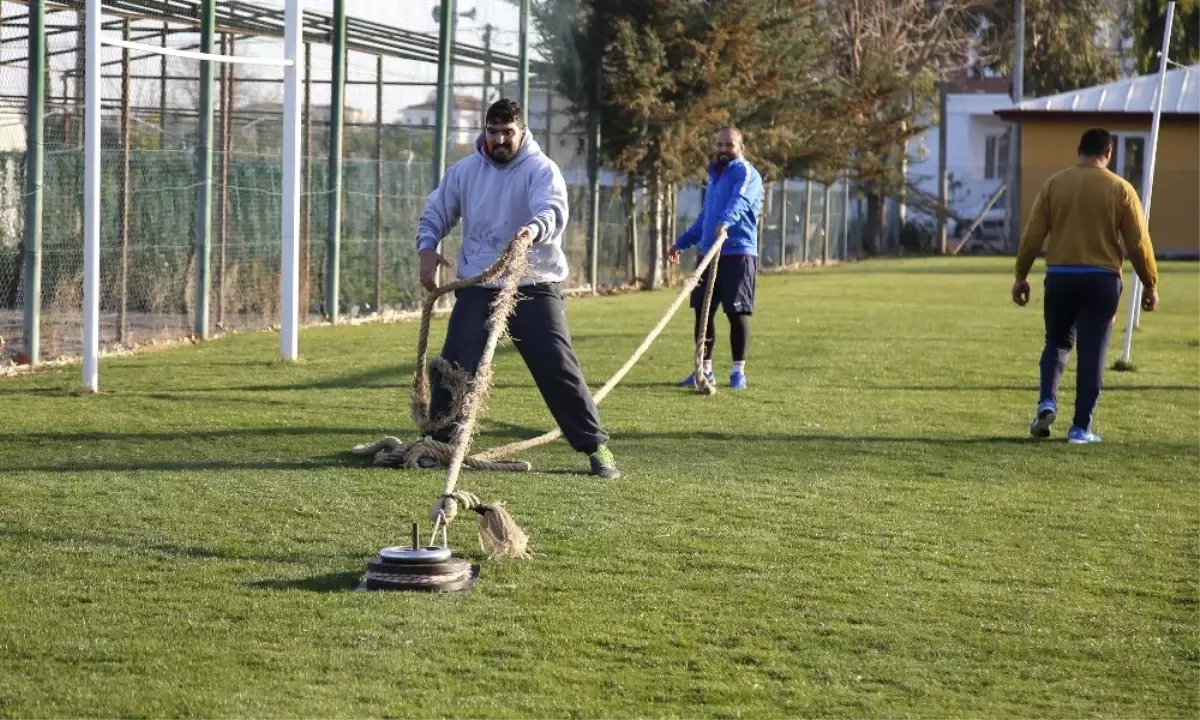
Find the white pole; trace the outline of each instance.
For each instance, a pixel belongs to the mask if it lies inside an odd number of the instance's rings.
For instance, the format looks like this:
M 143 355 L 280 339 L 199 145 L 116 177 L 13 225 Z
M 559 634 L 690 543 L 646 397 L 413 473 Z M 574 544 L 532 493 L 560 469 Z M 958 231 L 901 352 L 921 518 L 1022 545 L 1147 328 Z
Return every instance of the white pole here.
M 291 62 L 284 69 L 283 145 L 283 198 L 281 252 L 281 311 L 280 354 L 284 360 L 298 360 L 299 286 L 299 242 L 300 178 L 301 149 L 300 142 L 300 60 L 302 38 L 303 0 L 285 0 L 284 58 Z
M 100 111 L 101 77 L 101 0 L 87 0 L 85 11 L 86 15 L 84 147 L 84 280 L 83 319 L 83 364 L 82 379 L 84 390 L 98 392 L 99 312 L 100 279 L 99 275 L 101 159 L 101 115 Z
M 1149 225 L 1150 218 L 1155 165 L 1167 71 L 1174 12 L 1176 3 L 1172 1 L 1167 6 L 1161 51 L 1157 90 L 1153 115 L 1149 150 L 1143 179 L 1144 196 L 1143 205 L 1146 224 Z M 1130 362 L 1131 356 L 1132 334 L 1138 320 L 1141 299 L 1142 287 L 1140 280 L 1135 273 L 1130 292 L 1122 359 L 1125 364 Z

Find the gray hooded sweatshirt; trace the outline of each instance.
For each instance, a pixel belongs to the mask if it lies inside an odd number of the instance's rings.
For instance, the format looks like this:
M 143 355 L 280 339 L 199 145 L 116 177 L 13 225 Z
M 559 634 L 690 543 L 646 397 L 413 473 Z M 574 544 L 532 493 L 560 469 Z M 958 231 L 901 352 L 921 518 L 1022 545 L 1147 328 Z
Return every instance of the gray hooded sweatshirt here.
M 476 142 L 476 153 L 454 164 L 428 199 L 421 217 L 417 237 L 418 250 L 435 249 L 461 219 L 464 227 L 464 240 L 457 264 L 458 278 L 476 276 L 494 263 L 521 227 L 528 226 L 536 230 L 528 258 L 535 276 L 520 280 L 521 285 L 564 281 L 570 271 L 562 247 L 562 240 L 568 217 L 567 188 L 558 166 L 544 154 L 528 132 L 512 161 L 499 163 L 490 158 L 483 149 L 483 135 Z M 499 287 L 502 281 L 497 277 L 488 286 Z

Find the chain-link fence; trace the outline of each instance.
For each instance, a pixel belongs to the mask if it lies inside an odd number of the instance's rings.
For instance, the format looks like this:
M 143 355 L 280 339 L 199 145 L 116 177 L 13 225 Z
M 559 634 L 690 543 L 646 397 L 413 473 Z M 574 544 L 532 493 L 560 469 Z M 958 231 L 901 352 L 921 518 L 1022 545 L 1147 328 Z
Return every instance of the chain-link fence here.
M 269 327 L 279 322 L 282 209 L 282 69 L 214 62 L 212 104 L 212 182 L 203 182 L 201 64 L 198 60 L 105 45 L 102 51 L 101 346 L 108 347 L 182 338 L 194 333 L 201 287 L 208 285 L 209 331 Z M 347 52 L 338 274 L 341 317 L 418 307 L 415 232 L 423 204 L 434 185 L 434 65 L 397 54 L 364 52 L 361 43 Z M 40 316 L 41 358 L 78 354 L 81 348 L 83 277 L 83 113 L 85 100 L 82 3 L 63 2 L 46 12 Z M 32 194 L 26 183 L 26 130 L 30 59 L 29 12 L 25 4 L 0 0 L 0 302 L 0 332 L 11 354 L 23 349 L 27 270 L 26 217 Z M 332 60 L 327 4 L 310 0 L 306 6 L 301 133 L 300 321 L 318 322 L 327 315 L 324 290 L 333 188 L 330 163 Z M 856 224 L 848 221 L 848 189 L 796 181 L 769 184 L 762 225 L 763 266 L 837 259 L 858 254 Z M 567 284 L 578 287 L 589 282 L 589 200 L 585 137 L 569 115 L 567 103 L 534 74 L 527 111 L 531 131 L 568 179 L 571 219 L 564 246 L 572 269 Z M 632 208 L 619 173 L 599 172 L 597 283 L 622 284 L 646 275 L 653 253 L 647 242 L 647 203 L 639 188 Z M 486 104 L 501 96 L 516 96 L 516 72 L 485 63 L 482 69 L 456 69 L 448 128 L 448 164 L 472 152 Z M 161 10 L 148 18 L 127 9 L 102 18 L 104 37 L 187 50 L 200 49 L 198 2 L 130 3 Z M 283 57 L 282 35 L 254 31 L 283 6 L 272 2 L 220 2 L 213 51 L 227 56 Z M 457 43 L 484 42 L 486 59 L 515 48 L 512 3 L 482 0 L 487 23 L 457 32 Z M 678 233 L 696 216 L 699 189 L 685 187 L 668 200 Z M 351 19 L 387 14 L 366 0 L 348 0 Z M 452 235 L 443 252 L 453 261 L 460 239 Z M 248 17 L 249 30 L 232 27 Z M 210 212 L 201 214 L 209 188 Z

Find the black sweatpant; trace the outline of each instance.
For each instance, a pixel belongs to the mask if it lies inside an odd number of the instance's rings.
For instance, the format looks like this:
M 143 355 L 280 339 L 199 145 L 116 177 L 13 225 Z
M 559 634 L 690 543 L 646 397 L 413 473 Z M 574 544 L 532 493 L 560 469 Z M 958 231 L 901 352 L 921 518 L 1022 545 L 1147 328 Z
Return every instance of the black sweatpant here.
M 717 273 L 716 282 L 707 320 L 704 356 L 708 361 L 712 359 L 716 335 L 714 320 L 717 310 L 723 307 L 730 323 L 730 343 L 733 362 L 745 361 L 748 348 L 750 327 L 749 318 L 754 313 L 757 267 L 757 257 L 753 255 L 723 255 L 717 258 Z M 702 324 L 703 304 L 711 269 L 705 270 L 691 294 L 690 304 L 695 310 L 694 338 L 698 341 Z
M 730 313 L 728 317 L 730 325 L 730 344 L 733 362 L 745 361 L 748 348 L 750 330 L 749 315 L 745 313 Z M 715 303 L 711 303 L 705 330 L 704 359 L 712 360 L 716 337 L 715 319 L 719 306 Z M 702 308 L 695 308 L 694 340 L 699 340 L 702 320 Z
M 1040 364 L 1041 378 L 1040 401 L 1056 401 L 1060 383 L 1072 348 L 1077 345 L 1077 382 L 1073 425 L 1089 430 L 1102 386 L 1107 348 L 1122 289 L 1121 277 L 1105 272 L 1066 273 L 1050 272 L 1045 277 L 1044 313 L 1046 340 Z
M 575 354 L 566 321 L 564 296 L 561 283 L 542 283 L 519 288 L 517 308 L 509 320 L 509 334 L 530 372 L 549 410 L 571 446 L 578 451 L 589 451 L 609 438 L 600 425 L 599 415 Z M 487 320 L 491 312 L 491 305 L 499 291 L 474 285 L 457 291 L 441 356 L 447 361 L 457 364 L 473 376 L 478 368 L 487 339 Z M 431 417 L 440 418 L 449 411 L 452 399 L 449 391 L 442 386 L 440 374 L 435 371 L 432 375 L 431 402 Z M 435 439 L 448 442 L 454 433 L 452 426 L 435 435 Z

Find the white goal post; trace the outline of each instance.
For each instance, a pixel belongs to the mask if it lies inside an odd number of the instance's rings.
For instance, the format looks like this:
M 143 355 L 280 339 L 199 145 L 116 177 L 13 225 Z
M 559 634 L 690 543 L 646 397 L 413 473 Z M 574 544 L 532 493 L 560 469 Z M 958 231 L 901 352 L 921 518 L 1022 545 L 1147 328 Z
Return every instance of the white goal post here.
M 1146 224 L 1149 225 L 1150 218 L 1155 167 L 1167 70 L 1169 63 L 1169 53 L 1176 2 L 1174 0 L 1167 5 L 1161 50 L 1157 89 L 1153 111 L 1151 133 L 1143 183 L 1144 192 L 1143 207 Z M 1123 345 L 1122 360 L 1127 366 L 1131 361 L 1131 354 L 1133 333 L 1140 321 L 1142 284 L 1135 272 L 1131 286 Z
M 268 58 L 218 55 L 102 37 L 102 0 L 86 0 L 85 24 L 84 197 L 84 238 L 83 359 L 82 381 L 85 391 L 98 392 L 100 289 L 101 139 L 101 52 L 105 45 L 211 62 L 276 66 L 284 68 L 282 225 L 281 242 L 281 306 L 280 355 L 285 361 L 298 358 L 299 220 L 300 180 L 300 123 L 299 62 L 302 37 L 303 0 L 285 0 L 284 58 Z

